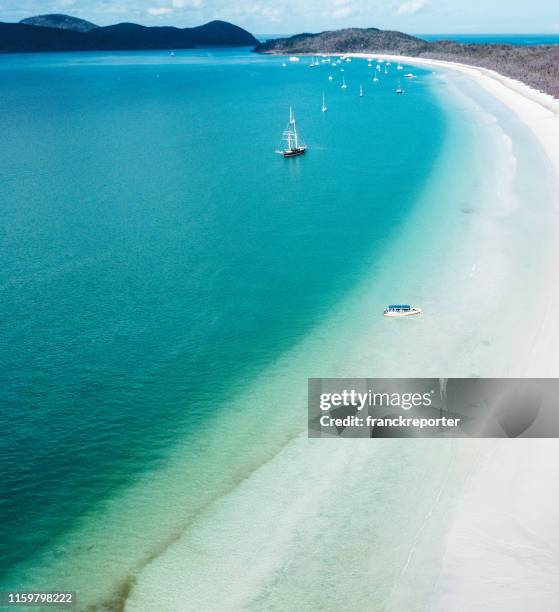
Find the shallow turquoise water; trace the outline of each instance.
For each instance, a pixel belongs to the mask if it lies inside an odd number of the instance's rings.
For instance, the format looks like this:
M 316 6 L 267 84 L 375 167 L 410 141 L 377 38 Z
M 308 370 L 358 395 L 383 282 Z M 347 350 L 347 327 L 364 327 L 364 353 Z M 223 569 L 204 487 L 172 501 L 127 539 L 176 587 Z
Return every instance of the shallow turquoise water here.
M 1 291 L 0 405 L 6 433 L 0 443 L 0 466 L 4 483 L 0 509 L 1 549 L 0 570 L 36 586 L 35 571 L 49 551 L 65 558 L 57 544 L 96 506 L 102 521 L 103 506 L 148 470 L 155 474 L 174 446 L 200 430 L 215 408 L 215 396 L 232 395 L 315 327 L 360 280 L 408 217 L 438 158 L 445 132 L 445 120 L 427 72 L 413 70 L 423 78 L 405 84 L 409 95 L 395 96 L 396 71 L 375 87 L 365 61 L 343 64 L 348 90 L 339 87 L 341 73 L 324 65 L 310 69 L 306 61 L 284 67 L 280 58 L 265 58 L 242 51 L 177 53 L 75 54 L 8 56 L 0 57 L 1 202 Z M 304 158 L 284 160 L 273 154 L 292 105 L 310 152 Z M 156 516 L 137 514 L 137 525 L 156 523 Z M 330 110 L 319 112 L 323 90 Z M 362 81 L 366 96 L 356 95 Z

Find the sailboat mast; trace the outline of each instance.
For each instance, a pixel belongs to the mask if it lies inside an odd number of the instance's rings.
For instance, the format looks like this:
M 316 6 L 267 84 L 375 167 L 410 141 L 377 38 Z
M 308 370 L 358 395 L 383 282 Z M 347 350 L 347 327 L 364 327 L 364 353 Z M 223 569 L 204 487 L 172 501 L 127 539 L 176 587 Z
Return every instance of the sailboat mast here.
M 292 149 L 292 134 L 291 127 L 293 124 L 294 120 L 292 108 L 290 105 L 289 112 L 289 125 L 287 131 L 287 149 L 290 150 Z
M 298 146 L 298 138 L 296 126 L 294 112 L 293 114 L 291 107 L 290 110 L 290 115 L 291 121 L 293 128 L 293 133 L 295 148 L 299 147 Z

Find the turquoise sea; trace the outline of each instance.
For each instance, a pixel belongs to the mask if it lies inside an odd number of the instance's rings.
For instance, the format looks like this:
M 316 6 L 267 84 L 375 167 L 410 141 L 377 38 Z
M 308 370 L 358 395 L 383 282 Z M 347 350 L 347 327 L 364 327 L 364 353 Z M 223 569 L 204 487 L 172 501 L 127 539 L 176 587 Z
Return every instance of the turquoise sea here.
M 199 518 L 304 432 L 306 378 L 323 375 L 400 375 L 404 363 L 411 375 L 431 375 L 445 360 L 422 356 L 422 349 L 460 356 L 453 368 L 464 375 L 501 372 L 506 359 L 492 372 L 485 365 L 512 346 L 506 328 L 490 326 L 477 309 L 469 309 L 457 327 L 438 298 L 460 279 L 466 279 L 445 306 L 471 302 L 480 291 L 497 308 L 522 284 L 525 291 L 502 325 L 513 325 L 539 286 L 532 272 L 544 253 L 544 241 L 526 256 L 524 241 L 547 232 L 537 208 L 545 206 L 546 181 L 535 186 L 521 173 L 509 181 L 518 194 L 541 195 L 535 210 L 517 209 L 503 250 L 485 217 L 496 184 L 484 170 L 513 155 L 530 170 L 538 151 L 512 117 L 497 108 L 525 148 L 512 149 L 480 107 L 458 102 L 466 93 L 428 69 L 412 69 L 418 78 L 404 82 L 405 96 L 394 95 L 399 76 L 393 66 L 376 86 L 364 59 L 335 68 L 256 55 L 244 50 L 163 52 L 41 54 L 0 56 L 0 165 L 2 169 L 0 405 L 5 434 L 0 442 L 0 469 L 4 479 L 0 508 L 2 587 L 77 590 L 80 603 L 120 608 L 140 572 Z M 378 314 L 387 302 L 419 300 L 435 314 L 412 328 L 387 328 Z M 306 156 L 286 161 L 274 153 L 292 105 L 308 151 Z M 476 258 L 488 244 L 499 253 L 492 266 L 476 268 Z M 415 449 L 427 463 L 452 448 Z M 255 508 L 268 489 L 262 483 L 246 508 Z M 523 264 L 514 278 L 509 274 L 516 257 Z M 319 111 L 324 91 L 329 112 Z
M 2 254 L 2 416 L 10 434 L 2 440 L 2 471 L 6 484 L 2 510 L 3 569 L 27 560 L 64 533 L 92 503 L 99 503 L 163 457 L 167 447 L 198 426 L 215 407 L 215 397 L 229 395 L 306 333 L 357 280 L 372 251 L 381 252 L 409 211 L 440 150 L 444 127 L 444 115 L 424 82 L 413 83 L 414 95 L 396 99 L 394 81 L 377 89 L 360 65 L 346 65 L 347 92 L 327 80 L 324 67 L 282 66 L 283 61 L 232 50 L 228 52 L 181 53 L 178 57 L 155 53 L 12 56 L 0 57 L 3 143 Z M 274 153 L 287 120 L 291 104 L 311 153 L 302 159 L 284 160 Z M 330 112 L 320 113 L 323 89 Z M 367 95 L 360 99 L 356 90 L 363 80 Z M 406 185 L 397 179 L 406 168 Z M 419 109 L 425 121 L 414 120 Z

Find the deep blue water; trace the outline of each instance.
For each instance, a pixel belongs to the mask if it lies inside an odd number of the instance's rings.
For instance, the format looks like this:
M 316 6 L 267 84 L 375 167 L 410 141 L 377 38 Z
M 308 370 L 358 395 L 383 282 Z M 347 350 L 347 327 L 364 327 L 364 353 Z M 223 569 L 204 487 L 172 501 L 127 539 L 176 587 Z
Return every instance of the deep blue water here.
M 383 250 L 408 213 L 434 165 L 445 133 L 445 118 L 431 89 L 427 71 L 407 86 L 407 96 L 395 96 L 396 76 L 390 73 L 376 88 L 364 61 L 344 65 L 348 90 L 340 90 L 340 73 L 326 66 L 310 69 L 306 62 L 282 67 L 282 58 L 267 58 L 236 50 L 168 53 L 45 54 L 0 56 L 1 209 L 0 408 L 5 431 L 0 442 L 0 469 L 4 479 L 0 501 L 1 572 L 30 559 L 73 526 L 92 504 L 112 496 L 165 456 L 171 446 L 213 412 L 212 397 L 238 388 L 303 337 L 360 278 L 366 261 Z M 310 152 L 303 158 L 287 160 L 273 154 L 288 118 L 288 107 L 292 104 Z M 320 113 L 322 91 L 326 92 L 329 113 Z M 357 96 L 358 83 L 363 82 L 365 97 Z

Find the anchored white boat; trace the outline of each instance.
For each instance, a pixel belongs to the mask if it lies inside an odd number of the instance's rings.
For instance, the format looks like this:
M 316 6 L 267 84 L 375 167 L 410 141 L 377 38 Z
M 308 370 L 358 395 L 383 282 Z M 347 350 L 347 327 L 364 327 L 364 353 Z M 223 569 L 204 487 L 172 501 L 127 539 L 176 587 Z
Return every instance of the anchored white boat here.
M 392 304 L 385 308 L 383 313 L 385 317 L 401 317 L 419 315 L 423 314 L 421 308 L 420 308 L 405 304 Z
M 325 96 L 323 92 L 322 101 L 322 105 L 321 109 L 323 113 L 327 111 L 328 110 L 326 104 L 325 100 Z
M 341 87 L 342 89 L 346 89 L 347 87 L 346 83 L 345 82 L 345 78 L 343 78 L 343 81 Z

